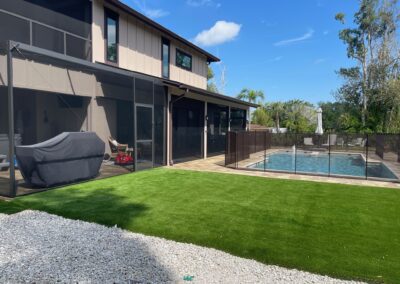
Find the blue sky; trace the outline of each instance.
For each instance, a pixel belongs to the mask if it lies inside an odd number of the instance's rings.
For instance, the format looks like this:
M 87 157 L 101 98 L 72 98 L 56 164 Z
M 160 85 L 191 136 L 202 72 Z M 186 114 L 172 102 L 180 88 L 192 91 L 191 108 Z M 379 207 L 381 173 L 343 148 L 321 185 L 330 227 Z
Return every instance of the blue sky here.
M 266 96 L 266 101 L 301 99 L 316 103 L 320 101 L 334 101 L 332 94 L 342 83 L 335 71 L 344 66 L 350 66 L 355 64 L 346 57 L 346 47 L 338 38 L 338 32 L 343 26 L 334 20 L 336 12 L 344 12 L 350 20 L 357 8 L 358 1 L 354 0 L 253 0 L 242 1 L 222 0 L 122 0 L 127 4 L 150 17 L 161 24 L 182 36 L 198 44 L 203 48 L 222 59 L 222 63 L 211 65 L 216 73 L 217 86 L 219 82 L 219 74 L 225 69 L 226 85 L 224 94 L 234 96 L 244 87 L 263 90 Z

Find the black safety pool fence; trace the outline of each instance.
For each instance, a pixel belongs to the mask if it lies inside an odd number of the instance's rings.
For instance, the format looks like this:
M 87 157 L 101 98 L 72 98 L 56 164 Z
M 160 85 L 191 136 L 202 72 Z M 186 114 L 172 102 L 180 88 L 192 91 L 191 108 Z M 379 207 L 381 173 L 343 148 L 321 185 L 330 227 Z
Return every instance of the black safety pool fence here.
M 345 133 L 326 133 L 322 135 L 311 133 L 273 133 L 265 131 L 243 131 L 239 132 L 228 132 L 226 143 L 225 162 L 225 167 L 255 171 L 283 172 L 287 173 L 352 178 L 378 180 L 396 182 L 400 182 L 400 134 L 375 134 Z

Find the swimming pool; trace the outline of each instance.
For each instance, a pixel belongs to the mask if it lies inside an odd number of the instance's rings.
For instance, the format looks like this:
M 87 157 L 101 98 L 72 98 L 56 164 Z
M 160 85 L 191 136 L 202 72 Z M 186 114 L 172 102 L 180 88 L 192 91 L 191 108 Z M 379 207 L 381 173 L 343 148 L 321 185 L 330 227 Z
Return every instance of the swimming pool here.
M 248 166 L 248 168 L 264 170 L 271 170 L 301 173 L 313 173 L 326 175 L 330 173 L 331 175 L 346 176 L 365 177 L 366 174 L 365 169 L 366 163 L 364 157 L 360 154 L 351 154 L 331 153 L 329 161 L 329 153 L 319 152 L 311 152 L 297 151 L 295 156 L 293 152 L 279 151 L 279 152 L 268 154 L 264 160 Z M 398 179 L 396 175 L 383 163 L 372 163 L 368 162 L 368 168 L 367 173 L 368 177 L 388 179 Z

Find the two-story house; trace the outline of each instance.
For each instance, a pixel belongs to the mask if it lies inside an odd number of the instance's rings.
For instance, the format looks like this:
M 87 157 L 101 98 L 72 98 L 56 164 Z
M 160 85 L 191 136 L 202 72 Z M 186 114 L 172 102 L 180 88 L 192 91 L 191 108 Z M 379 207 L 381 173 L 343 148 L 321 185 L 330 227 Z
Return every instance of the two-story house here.
M 128 144 L 134 156 L 134 169 L 138 170 L 185 160 L 205 157 L 224 152 L 227 131 L 245 129 L 248 109 L 254 105 L 223 95 L 207 91 L 207 70 L 210 63 L 219 61 L 218 58 L 117 0 L 66 0 L 62 1 L 36 0 L 8 0 L 0 3 L 0 155 L 8 156 L 8 150 L 1 141 L 6 139 L 12 125 L 16 143 L 25 145 L 37 143 L 51 138 L 64 131 L 93 131 L 107 143 L 107 153 L 111 152 L 108 142 L 110 137 L 122 144 Z M 14 100 L 10 104 L 10 92 Z

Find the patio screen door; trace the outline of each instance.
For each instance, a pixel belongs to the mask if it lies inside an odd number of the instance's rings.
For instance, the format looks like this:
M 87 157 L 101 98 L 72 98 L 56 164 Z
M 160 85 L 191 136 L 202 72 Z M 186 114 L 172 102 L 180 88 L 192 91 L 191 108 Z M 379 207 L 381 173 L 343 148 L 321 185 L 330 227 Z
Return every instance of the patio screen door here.
M 153 167 L 153 152 L 154 154 L 153 145 L 154 147 L 153 138 L 154 134 L 153 123 L 153 105 L 136 104 L 136 125 L 137 123 L 136 132 L 136 170 L 148 169 Z

